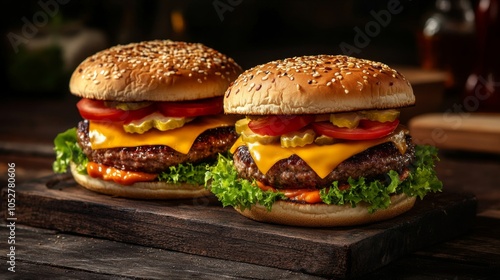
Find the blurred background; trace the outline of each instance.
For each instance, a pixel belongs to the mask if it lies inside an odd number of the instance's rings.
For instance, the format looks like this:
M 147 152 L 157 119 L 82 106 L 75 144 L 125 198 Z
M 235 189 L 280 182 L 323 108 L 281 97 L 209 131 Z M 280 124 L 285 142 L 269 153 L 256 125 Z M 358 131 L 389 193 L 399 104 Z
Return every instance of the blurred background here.
M 67 94 L 68 76 L 82 59 L 99 50 L 118 44 L 155 39 L 169 39 L 203 43 L 231 56 L 245 69 L 260 63 L 289 56 L 326 53 L 331 54 L 346 54 L 385 62 L 391 65 L 422 67 L 426 69 L 451 71 L 454 76 L 447 77 L 447 89 L 457 95 L 462 91 L 467 77 L 470 73 L 477 58 L 474 51 L 477 46 L 474 15 L 479 0 L 436 0 L 414 1 L 409 0 L 343 1 L 313 0 L 306 1 L 294 0 L 259 1 L 253 0 L 187 0 L 181 1 L 153 0 L 148 1 L 130 0 L 79 1 L 61 0 L 17 1 L 9 0 L 3 2 L 2 47 L 2 73 L 8 92 L 15 92 L 14 98 L 33 97 L 58 98 Z

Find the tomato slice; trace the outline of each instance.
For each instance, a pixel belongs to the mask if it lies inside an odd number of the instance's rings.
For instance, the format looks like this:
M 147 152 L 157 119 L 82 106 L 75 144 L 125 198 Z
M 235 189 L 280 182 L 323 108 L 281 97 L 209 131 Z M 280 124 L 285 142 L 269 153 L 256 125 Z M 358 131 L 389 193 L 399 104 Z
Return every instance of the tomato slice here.
M 400 122 L 397 119 L 391 122 L 381 122 L 366 120 L 360 120 L 358 127 L 352 129 L 346 128 L 338 127 L 327 121 L 321 122 L 316 122 L 312 124 L 313 128 L 316 133 L 335 138 L 350 140 L 366 140 L 377 139 L 388 135 L 394 131 Z
M 189 101 L 171 102 L 160 102 L 157 104 L 160 111 L 163 115 L 171 117 L 192 117 L 206 115 L 210 115 L 219 114 L 223 112 L 223 102 L 222 97 L 215 97 L 206 99 Z
M 122 122 L 127 123 L 133 120 L 139 119 L 145 116 L 150 114 L 156 110 L 153 104 L 149 106 L 135 110 L 124 110 L 113 108 L 108 107 L 105 105 L 105 101 L 82 98 L 76 105 L 79 111 L 81 116 L 86 119 L 96 121 L 101 121 Z
M 248 127 L 255 133 L 262 135 L 277 136 L 285 134 L 291 132 L 296 131 L 306 126 L 315 120 L 315 115 L 273 115 L 271 116 L 263 117 L 258 119 L 252 120 L 248 123 Z

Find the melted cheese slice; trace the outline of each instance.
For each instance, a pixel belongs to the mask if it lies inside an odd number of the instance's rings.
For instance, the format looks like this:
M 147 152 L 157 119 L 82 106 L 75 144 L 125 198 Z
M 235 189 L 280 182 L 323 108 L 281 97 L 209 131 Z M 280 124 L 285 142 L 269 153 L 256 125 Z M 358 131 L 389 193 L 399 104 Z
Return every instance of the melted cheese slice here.
M 245 143 L 240 137 L 231 148 L 230 152 L 234 153 L 237 147 L 244 145 L 248 146 L 249 152 L 260 171 L 265 175 L 271 167 L 279 161 L 287 158 L 295 154 L 305 161 L 321 178 L 324 178 L 342 162 L 347 159 L 367 149 L 380 144 L 391 141 L 396 143 L 396 145 L 402 154 L 406 149 L 406 145 L 404 137 L 395 137 L 395 135 L 404 135 L 405 131 L 399 130 L 387 137 L 373 140 L 361 141 L 349 141 L 328 145 L 321 146 L 313 144 L 302 147 L 284 148 L 278 143 L 266 144 L 261 144 L 257 142 L 253 143 Z
M 124 131 L 121 125 L 117 126 L 110 123 L 89 122 L 89 136 L 92 149 L 103 149 L 121 147 L 131 147 L 151 145 L 166 145 L 181 153 L 186 154 L 188 153 L 195 140 L 200 134 L 209 129 L 220 127 L 233 126 L 237 118 L 232 116 L 219 115 L 215 116 L 207 116 L 198 118 L 187 124 L 179 128 L 166 131 L 159 131 L 155 129 L 146 132 L 142 134 L 128 133 Z

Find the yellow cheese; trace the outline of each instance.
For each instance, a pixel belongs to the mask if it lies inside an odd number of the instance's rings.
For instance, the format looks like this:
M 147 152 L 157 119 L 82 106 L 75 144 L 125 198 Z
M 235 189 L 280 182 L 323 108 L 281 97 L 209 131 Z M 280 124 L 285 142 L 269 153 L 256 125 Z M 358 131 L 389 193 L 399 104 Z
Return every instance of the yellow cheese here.
M 246 143 L 239 138 L 230 150 L 231 154 L 235 152 L 236 148 L 242 145 L 247 145 L 250 153 L 260 171 L 265 175 L 276 162 L 287 158 L 295 154 L 305 161 L 321 178 L 324 178 L 342 162 L 352 156 L 372 147 L 389 141 L 398 142 L 397 146 L 407 146 L 400 142 L 401 137 L 388 136 L 380 139 L 361 141 L 349 141 L 328 145 L 317 145 L 313 144 L 302 147 L 284 148 L 278 143 L 267 144 L 265 145 L 258 142 L 252 143 Z M 404 133 L 401 131 L 397 131 L 396 134 Z
M 116 125 L 109 123 L 90 122 L 89 129 L 89 136 L 92 149 L 100 149 L 122 147 L 131 147 L 151 145 L 166 145 L 183 154 L 187 154 L 195 140 L 200 134 L 209 129 L 227 126 L 233 126 L 237 118 L 230 116 L 221 115 L 217 116 L 210 116 L 200 117 L 185 125 L 179 128 L 166 131 L 159 131 L 154 129 L 141 134 L 128 133 L 124 131 L 121 125 Z

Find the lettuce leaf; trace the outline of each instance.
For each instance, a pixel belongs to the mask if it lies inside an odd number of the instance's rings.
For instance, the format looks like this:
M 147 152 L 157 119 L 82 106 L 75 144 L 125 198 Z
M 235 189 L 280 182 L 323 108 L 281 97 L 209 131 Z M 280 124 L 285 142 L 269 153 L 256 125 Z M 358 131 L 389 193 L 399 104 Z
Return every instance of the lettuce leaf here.
M 78 172 L 82 174 L 86 174 L 86 168 L 88 161 L 88 159 L 79 146 L 77 142 L 77 137 L 76 128 L 71 128 L 57 135 L 54 141 L 54 150 L 56 154 L 56 159 L 53 164 L 53 171 L 56 173 L 66 173 L 69 167 L 70 162 L 74 162 L 77 166 L 76 168 Z
M 431 146 L 417 146 L 415 148 L 415 159 L 410 168 L 410 176 L 401 183 L 397 171 L 389 171 L 386 175 L 384 181 L 374 180 L 370 181 L 362 177 L 357 179 L 349 178 L 348 182 L 351 187 L 346 190 L 340 190 L 338 182 L 334 182 L 330 188 L 320 190 L 320 196 L 324 203 L 339 205 L 349 204 L 353 207 L 362 202 L 370 204 L 369 211 L 374 212 L 379 209 L 386 209 L 390 203 L 390 195 L 404 193 L 410 196 L 417 196 L 422 199 L 427 193 L 441 191 L 442 184 L 437 177 L 434 167 L 434 162 L 438 160 L 436 148 Z M 281 193 L 269 191 L 264 191 L 257 187 L 256 182 L 238 178 L 237 173 L 229 156 L 220 155 L 217 164 L 209 168 L 205 176 L 205 185 L 214 193 L 224 206 L 238 207 L 243 210 L 249 208 L 258 203 L 271 210 L 273 203 L 278 199 L 288 199 Z
M 161 173 L 158 176 L 159 181 L 163 181 L 169 183 L 177 184 L 178 183 L 185 183 L 199 185 L 204 185 L 205 174 L 208 169 L 209 165 L 206 163 L 197 164 L 186 163 L 175 166 L 171 166 L 168 170 Z
M 278 192 L 264 191 L 257 187 L 256 182 L 251 182 L 247 180 L 238 178 L 236 169 L 234 168 L 233 161 L 227 156 L 220 154 L 216 165 L 210 167 L 205 176 L 205 186 L 211 190 L 222 203 L 224 207 L 229 206 L 238 206 L 243 210 L 252 206 L 258 203 L 270 210 L 274 202 L 279 199 L 287 199 L 284 195 Z

